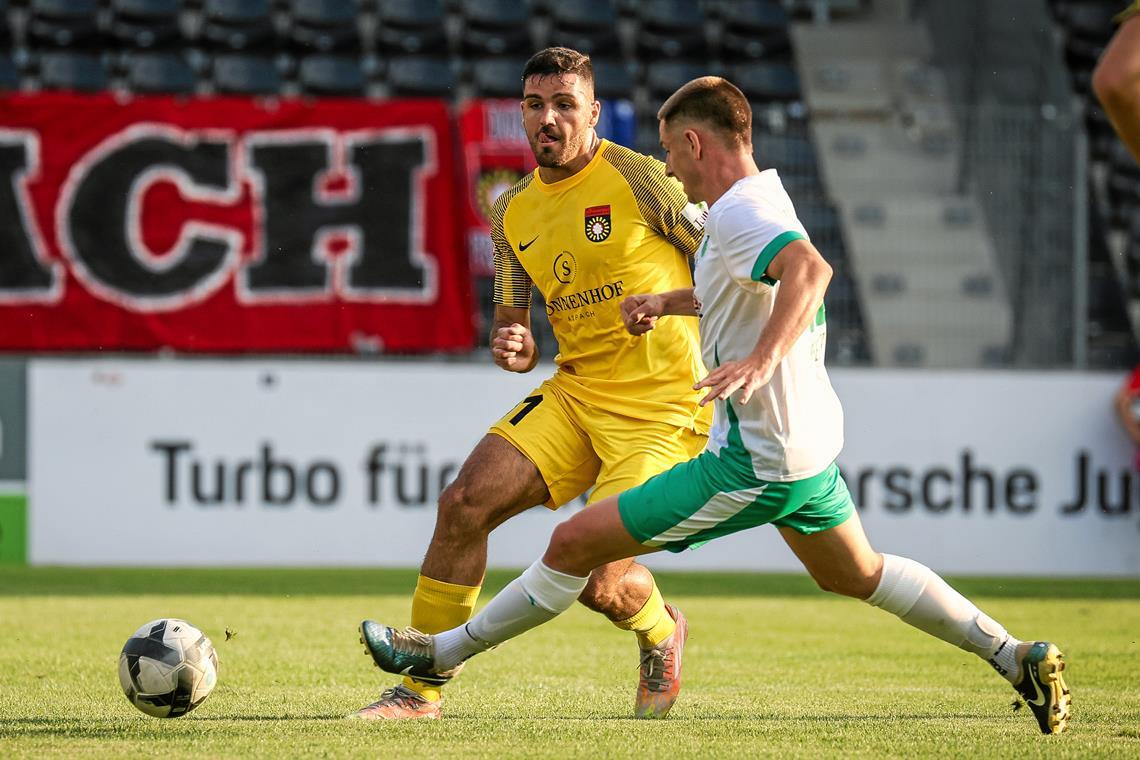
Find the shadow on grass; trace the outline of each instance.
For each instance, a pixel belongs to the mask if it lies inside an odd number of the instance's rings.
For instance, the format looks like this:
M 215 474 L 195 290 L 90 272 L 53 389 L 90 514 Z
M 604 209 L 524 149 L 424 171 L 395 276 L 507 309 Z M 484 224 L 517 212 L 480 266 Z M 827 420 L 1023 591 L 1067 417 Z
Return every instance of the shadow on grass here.
M 419 574 L 413 569 L 324 569 L 264 568 L 248 569 L 160 568 L 0 567 L 0 596 L 78 595 L 83 596 L 138 594 L 177 595 L 368 596 L 393 595 L 411 597 Z M 661 587 L 670 596 L 771 597 L 824 596 L 812 581 L 804 574 L 788 574 L 662 571 L 655 573 Z M 983 597 L 1073 599 L 1078 598 L 1119 599 L 1140 599 L 1140 579 L 1014 578 L 963 577 L 950 579 L 953 585 L 967 595 Z M 487 573 L 483 593 L 488 598 L 516 576 L 518 571 L 494 570 Z

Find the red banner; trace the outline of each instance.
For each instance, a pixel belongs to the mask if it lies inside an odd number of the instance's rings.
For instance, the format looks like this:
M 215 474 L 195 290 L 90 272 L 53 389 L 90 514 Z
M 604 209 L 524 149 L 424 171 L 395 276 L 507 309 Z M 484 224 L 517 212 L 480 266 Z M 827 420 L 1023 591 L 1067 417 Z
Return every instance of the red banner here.
M 458 217 L 453 132 L 444 102 L 347 100 L 259 102 L 234 98 L 190 100 L 46 94 L 0 97 L 0 350 L 175 350 L 209 352 L 467 350 L 473 343 L 471 283 Z
M 492 249 L 487 214 L 498 196 L 535 168 L 535 160 L 522 126 L 520 102 L 515 100 L 470 100 L 464 105 L 459 121 L 467 178 L 464 222 L 471 269 L 475 275 L 490 276 L 494 274 Z

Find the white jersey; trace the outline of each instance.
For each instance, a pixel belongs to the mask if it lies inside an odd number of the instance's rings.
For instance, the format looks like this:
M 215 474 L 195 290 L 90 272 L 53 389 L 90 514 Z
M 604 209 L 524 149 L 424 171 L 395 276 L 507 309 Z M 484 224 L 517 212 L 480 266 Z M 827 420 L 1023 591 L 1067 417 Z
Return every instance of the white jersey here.
M 808 239 L 776 171 L 771 169 L 739 180 L 710 207 L 695 266 L 695 294 L 700 310 L 700 333 L 704 363 L 710 369 L 750 355 L 770 317 L 780 284 L 767 275 L 766 269 L 776 254 L 791 241 Z M 809 478 L 828 468 L 842 448 L 842 409 L 824 368 L 826 325 L 822 303 L 816 316 L 777 367 L 769 383 L 757 390 L 747 404 L 741 404 L 735 394 L 728 403 L 717 400 L 707 450 L 716 453 L 727 448 L 743 448 L 751 457 L 757 479 L 784 482 Z

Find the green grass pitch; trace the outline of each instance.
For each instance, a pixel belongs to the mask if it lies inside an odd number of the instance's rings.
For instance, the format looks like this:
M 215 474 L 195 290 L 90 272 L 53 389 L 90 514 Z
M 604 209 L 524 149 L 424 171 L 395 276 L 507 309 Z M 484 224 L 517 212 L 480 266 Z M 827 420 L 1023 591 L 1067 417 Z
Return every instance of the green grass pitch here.
M 660 585 L 691 619 L 683 694 L 669 719 L 650 723 L 629 719 L 637 673 L 634 639 L 581 608 L 474 661 L 447 691 L 445 720 L 402 725 L 344 721 L 343 717 L 393 682 L 374 668 L 357 643 L 355 625 L 364 616 L 401 624 L 407 617 L 415 572 L 384 570 L 90 570 L 51 568 L 0 568 L 0 757 L 464 757 L 964 757 L 1140 757 L 1140 581 L 959 579 L 955 584 L 1019 636 L 1052 638 L 1068 655 L 1075 718 L 1065 736 L 1041 737 L 1027 709 L 1012 710 L 1013 691 L 980 661 L 856 601 L 828 597 L 801 576 L 659 573 Z M 220 659 L 220 686 L 196 712 L 174 721 L 148 718 L 126 703 L 115 676 L 118 653 L 127 636 L 148 619 L 185 617 L 213 637 Z M 512 574 L 492 573 L 485 594 L 499 588 Z

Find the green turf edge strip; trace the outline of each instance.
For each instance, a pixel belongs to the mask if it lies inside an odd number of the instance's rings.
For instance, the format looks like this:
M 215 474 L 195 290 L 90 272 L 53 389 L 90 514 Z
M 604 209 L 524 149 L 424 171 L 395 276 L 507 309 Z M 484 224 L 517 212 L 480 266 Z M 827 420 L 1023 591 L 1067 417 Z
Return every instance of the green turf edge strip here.
M 27 499 L 24 494 L 0 493 L 0 565 L 27 565 Z

